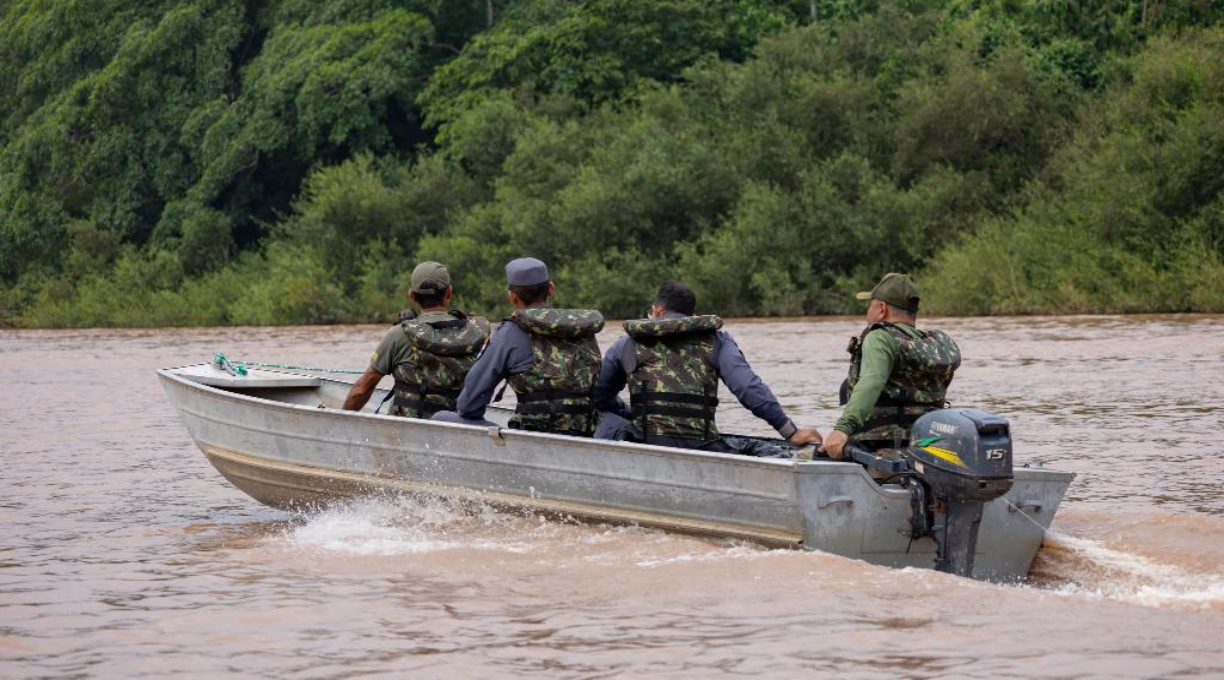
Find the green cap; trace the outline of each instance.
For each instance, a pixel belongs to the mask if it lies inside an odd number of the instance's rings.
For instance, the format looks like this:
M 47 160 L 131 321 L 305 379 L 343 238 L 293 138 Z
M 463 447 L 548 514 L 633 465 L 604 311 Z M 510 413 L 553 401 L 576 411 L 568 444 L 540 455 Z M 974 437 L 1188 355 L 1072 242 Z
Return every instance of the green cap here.
M 411 292 L 416 293 L 441 292 L 451 285 L 450 275 L 445 265 L 430 260 L 417 265 L 411 276 Z
M 870 292 L 860 292 L 855 296 L 861 300 L 878 299 L 891 305 L 915 313 L 919 310 L 919 291 L 907 275 L 896 273 L 888 273 L 881 280 Z

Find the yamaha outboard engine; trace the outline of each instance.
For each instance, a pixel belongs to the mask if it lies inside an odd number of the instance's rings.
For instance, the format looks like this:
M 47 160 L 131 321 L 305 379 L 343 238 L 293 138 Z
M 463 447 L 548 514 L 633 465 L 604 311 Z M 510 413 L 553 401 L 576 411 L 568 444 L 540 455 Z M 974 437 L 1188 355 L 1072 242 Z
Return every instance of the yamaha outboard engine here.
M 922 497 L 925 503 L 915 502 L 913 522 L 916 532 L 932 534 L 937 544 L 937 570 L 970 577 L 984 504 L 1007 493 L 1013 482 L 1012 446 L 1008 421 L 985 411 L 970 409 L 947 409 L 934 411 L 919 418 L 911 428 L 911 446 L 904 451 L 917 478 L 910 485 L 915 498 Z
M 932 535 L 937 545 L 936 570 L 967 577 L 972 575 L 974 556 L 984 504 L 1007 493 L 1013 482 L 1012 447 L 1008 422 L 999 416 L 976 409 L 945 409 L 933 411 L 922 416 L 912 425 L 910 446 L 904 450 L 902 460 L 879 458 L 857 447 L 849 447 L 851 457 L 860 463 L 893 474 L 906 476 L 911 495 L 911 525 L 913 538 Z

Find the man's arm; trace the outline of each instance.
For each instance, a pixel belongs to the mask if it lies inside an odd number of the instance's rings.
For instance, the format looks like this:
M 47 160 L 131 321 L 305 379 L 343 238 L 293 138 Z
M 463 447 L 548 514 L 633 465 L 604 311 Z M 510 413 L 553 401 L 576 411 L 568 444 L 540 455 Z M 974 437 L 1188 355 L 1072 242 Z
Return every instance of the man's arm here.
M 370 368 L 358 378 L 350 390 L 345 400 L 342 408 L 345 410 L 360 411 L 366 404 L 383 377 L 377 370 Z
M 484 419 L 486 409 L 492 400 L 495 388 L 505 377 L 528 370 L 531 365 L 531 355 L 530 340 L 522 330 L 510 323 L 502 323 L 494 332 L 482 354 L 465 378 L 463 389 L 457 399 L 456 412 L 464 418 L 475 420 Z
M 596 410 L 624 415 L 624 405 L 618 396 L 627 383 L 627 377 L 632 368 L 625 365 L 625 360 L 631 340 L 629 336 L 623 336 L 614 342 L 603 357 L 594 390 L 593 403 Z
M 786 414 L 770 389 L 751 368 L 739 347 L 728 333 L 720 331 L 718 335 L 720 341 L 717 358 L 720 377 L 740 403 L 757 417 L 765 421 L 783 437 L 795 444 L 820 443 L 820 434 L 813 429 L 799 429 Z
M 857 432 L 868 419 L 891 373 L 898 350 L 895 340 L 885 330 L 878 329 L 867 334 L 863 342 L 860 375 L 840 418 L 834 426 L 834 430 L 824 444 L 825 451 L 833 458 L 841 458 L 844 447 L 850 436 Z
M 371 356 L 370 364 L 366 372 L 361 375 L 351 389 L 344 402 L 342 409 L 357 411 L 365 406 L 383 376 L 391 374 L 407 343 L 407 337 L 399 326 L 394 326 L 386 333 Z

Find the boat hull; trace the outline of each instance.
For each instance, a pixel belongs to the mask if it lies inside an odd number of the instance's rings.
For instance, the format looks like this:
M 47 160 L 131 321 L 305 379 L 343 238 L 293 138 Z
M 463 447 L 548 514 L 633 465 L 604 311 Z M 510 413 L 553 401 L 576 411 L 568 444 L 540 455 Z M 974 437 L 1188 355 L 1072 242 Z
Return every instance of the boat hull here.
M 259 375 L 239 387 L 202 384 L 197 366 L 159 371 L 162 383 L 198 447 L 230 482 L 260 502 L 284 509 L 305 509 L 344 498 L 379 493 L 409 493 L 468 498 L 501 506 L 604 522 L 636 524 L 696 534 L 753 540 L 769 545 L 816 549 L 885 565 L 929 567 L 934 563 L 934 541 L 908 538 L 909 494 L 903 488 L 876 484 L 858 464 L 775 460 L 436 422 L 337 410 L 348 384 L 322 380 L 262 388 Z M 1012 492 L 986 506 L 975 562 L 974 577 L 1004 580 L 1024 577 L 1073 475 L 1054 471 L 1018 468 Z

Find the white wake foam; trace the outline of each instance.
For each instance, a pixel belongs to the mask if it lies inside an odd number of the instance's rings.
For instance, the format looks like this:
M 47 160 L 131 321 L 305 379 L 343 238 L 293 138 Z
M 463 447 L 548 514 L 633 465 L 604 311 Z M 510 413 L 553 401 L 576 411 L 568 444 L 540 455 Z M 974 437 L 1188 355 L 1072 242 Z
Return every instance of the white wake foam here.
M 1075 564 L 1067 569 L 1070 573 L 1062 573 L 1064 569 L 1057 569 L 1057 576 L 1070 581 L 1054 587 L 1053 591 L 1065 594 L 1110 599 L 1147 606 L 1160 607 L 1172 606 L 1194 609 L 1224 608 L 1224 575 L 1212 573 L 1194 573 L 1173 565 L 1163 564 L 1139 555 L 1109 548 L 1093 540 L 1049 532 L 1045 540 L 1054 551 L 1066 551 L 1073 554 Z
M 288 544 L 298 549 L 312 549 L 356 555 L 399 555 L 427 553 L 458 549 L 481 549 L 520 553 L 530 552 L 539 541 L 532 541 L 551 531 L 550 525 L 537 518 L 516 517 L 499 513 L 486 505 L 433 498 L 392 497 L 360 500 L 331 508 L 306 518 L 304 523 L 288 530 L 283 537 Z
M 687 552 L 677 555 L 652 559 L 639 559 L 634 562 L 635 566 L 649 568 L 681 563 L 695 563 L 728 560 L 752 560 L 766 558 L 775 555 L 793 555 L 795 551 L 788 549 L 782 549 L 770 550 L 754 544 L 739 542 L 721 542 L 710 546 L 710 550 L 698 552 Z

